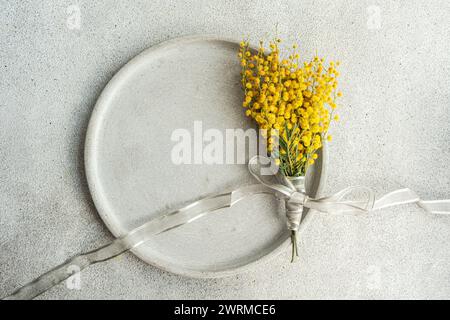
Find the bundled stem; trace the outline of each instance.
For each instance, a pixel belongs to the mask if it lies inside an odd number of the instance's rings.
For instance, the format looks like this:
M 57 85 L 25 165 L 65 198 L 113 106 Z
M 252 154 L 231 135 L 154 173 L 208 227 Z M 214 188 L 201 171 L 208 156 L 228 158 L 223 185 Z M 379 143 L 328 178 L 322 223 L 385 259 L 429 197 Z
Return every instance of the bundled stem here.
M 292 250 L 291 263 L 293 263 L 296 255 L 296 257 L 300 256 L 298 254 L 297 235 L 297 232 L 294 230 L 292 230 L 291 233 L 291 244 Z

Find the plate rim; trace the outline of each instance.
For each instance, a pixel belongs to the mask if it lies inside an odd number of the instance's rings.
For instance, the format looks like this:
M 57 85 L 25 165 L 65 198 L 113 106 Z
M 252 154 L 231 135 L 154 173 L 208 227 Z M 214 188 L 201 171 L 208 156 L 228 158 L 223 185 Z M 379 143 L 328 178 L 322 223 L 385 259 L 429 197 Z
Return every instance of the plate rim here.
M 119 237 L 121 232 L 117 226 L 113 223 L 114 217 L 108 214 L 107 202 L 103 200 L 100 183 L 95 178 L 97 165 L 95 160 L 96 146 L 95 141 L 101 122 L 103 113 L 107 111 L 108 101 L 113 95 L 112 89 L 118 85 L 125 79 L 128 71 L 135 67 L 145 57 L 150 54 L 174 45 L 178 46 L 187 43 L 199 41 L 217 41 L 230 43 L 239 46 L 239 42 L 232 39 L 210 35 L 191 35 L 167 40 L 151 46 L 145 49 L 125 63 L 111 78 L 101 92 L 97 99 L 91 114 L 88 124 L 85 138 L 84 153 L 84 160 L 85 174 L 89 191 L 98 214 L 103 222 L 115 238 Z M 233 267 L 226 269 L 214 271 L 192 270 L 192 269 L 162 264 L 157 261 L 148 259 L 136 249 L 129 250 L 135 255 L 144 262 L 165 271 L 187 277 L 192 278 L 219 278 L 233 275 L 247 271 L 255 266 L 273 258 L 285 251 L 286 247 L 290 245 L 290 238 L 288 238 L 273 250 L 254 260 L 239 266 Z M 321 149 L 322 154 L 321 171 L 316 194 L 321 194 L 323 190 L 327 173 L 328 152 L 327 143 L 324 143 Z M 307 214 L 301 224 L 299 232 L 302 232 L 306 227 L 311 219 L 312 214 Z

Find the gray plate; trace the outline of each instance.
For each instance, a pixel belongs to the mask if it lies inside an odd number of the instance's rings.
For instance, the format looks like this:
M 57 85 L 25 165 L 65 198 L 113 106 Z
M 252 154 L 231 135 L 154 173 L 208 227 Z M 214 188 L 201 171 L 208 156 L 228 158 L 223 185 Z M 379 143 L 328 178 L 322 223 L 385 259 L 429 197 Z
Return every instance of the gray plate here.
M 166 42 L 148 49 L 127 63 L 113 78 L 106 87 L 97 102 L 90 121 L 86 139 L 85 160 L 88 183 L 95 204 L 102 219 L 115 237 L 120 236 L 152 218 L 206 195 L 230 190 L 243 184 L 255 183 L 247 171 L 246 165 L 172 164 L 171 151 L 175 143 L 170 138 L 175 129 L 184 128 L 193 133 L 194 121 L 202 121 L 203 129 L 214 128 L 223 131 L 228 128 L 246 128 L 256 127 L 254 123 L 244 115 L 240 85 L 240 66 L 236 56 L 239 45 L 235 42 L 209 37 L 189 37 Z M 258 195 L 240 203 L 230 209 L 220 210 L 192 223 L 157 236 L 153 240 L 138 247 L 133 252 L 144 261 L 167 271 L 191 277 L 217 277 L 229 275 L 242 271 L 254 263 L 268 258 L 286 249 L 290 242 L 281 205 L 272 196 Z M 323 182 L 325 153 L 309 175 L 308 190 L 313 195 L 320 191 Z

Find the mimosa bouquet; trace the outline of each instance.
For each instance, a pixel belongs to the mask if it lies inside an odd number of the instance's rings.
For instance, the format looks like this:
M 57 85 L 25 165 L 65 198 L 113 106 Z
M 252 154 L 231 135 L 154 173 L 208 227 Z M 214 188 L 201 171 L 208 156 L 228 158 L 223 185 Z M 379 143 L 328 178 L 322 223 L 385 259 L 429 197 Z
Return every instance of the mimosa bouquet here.
M 280 45 L 281 40 L 277 38 L 270 42 L 268 52 L 264 47 L 264 43 L 260 41 L 258 50 L 251 49 L 248 41 L 241 41 L 238 55 L 242 68 L 242 87 L 245 94 L 243 106 L 246 110 L 245 114 L 256 121 L 262 133 L 263 137 L 267 139 L 267 152 L 278 167 L 279 174 L 283 175 L 288 181 L 294 182 L 295 187 L 304 192 L 304 178 L 309 166 L 313 165 L 318 156 L 317 151 L 322 147 L 324 140 L 331 141 L 332 137 L 328 133 L 330 123 L 339 119 L 335 111 L 337 107 L 336 99 L 342 96 L 341 92 L 337 90 L 339 73 L 336 69 L 340 63 L 332 61 L 325 65 L 325 59 L 315 56 L 311 61 L 301 62 L 297 44 L 292 45 L 291 50 L 284 55 L 280 52 Z M 298 212 L 297 217 L 292 213 L 303 209 L 286 203 L 287 211 L 291 213 L 287 219 L 291 229 L 292 251 L 292 258 L 297 255 L 296 234 L 302 214 Z

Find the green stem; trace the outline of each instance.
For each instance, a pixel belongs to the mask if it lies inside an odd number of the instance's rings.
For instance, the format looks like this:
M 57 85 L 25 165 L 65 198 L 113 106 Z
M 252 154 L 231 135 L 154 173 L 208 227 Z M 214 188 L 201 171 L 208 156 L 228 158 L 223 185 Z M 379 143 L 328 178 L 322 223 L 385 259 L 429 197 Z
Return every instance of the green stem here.
M 296 232 L 297 231 L 293 230 L 291 232 L 291 242 L 292 250 L 291 263 L 293 263 L 295 258 L 295 256 L 299 257 L 298 253 L 297 238 Z

